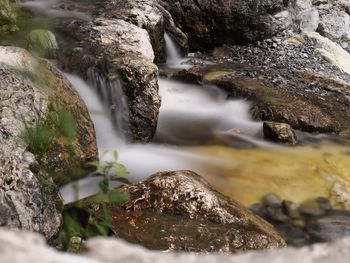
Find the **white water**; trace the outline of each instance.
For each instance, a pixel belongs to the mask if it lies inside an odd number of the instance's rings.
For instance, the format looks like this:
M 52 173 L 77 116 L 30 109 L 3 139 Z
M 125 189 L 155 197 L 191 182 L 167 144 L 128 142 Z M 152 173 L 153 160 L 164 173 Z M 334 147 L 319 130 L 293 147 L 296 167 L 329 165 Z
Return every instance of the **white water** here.
M 159 121 L 156 138 L 168 144 L 159 144 L 151 143 L 147 145 L 135 144 L 128 144 L 116 133 L 107 111 L 92 88 L 77 76 L 67 74 L 67 76 L 88 106 L 96 131 L 98 148 L 101 155 L 106 151 L 118 150 L 120 158 L 119 162 L 125 165 L 131 174 L 127 178 L 131 181 L 138 181 L 146 178 L 157 171 L 181 170 L 188 169 L 206 175 L 203 164 L 221 165 L 227 160 L 220 160 L 212 157 L 192 152 L 189 148 L 180 145 L 185 145 L 194 138 L 199 138 L 203 134 L 211 136 L 223 136 L 227 139 L 231 134 L 230 129 L 237 129 L 243 133 L 239 134 L 234 133 L 234 137 L 255 144 L 263 144 L 258 138 L 261 133 L 262 123 L 252 121 L 249 114 L 249 104 L 242 100 L 226 100 L 227 95 L 216 87 L 191 85 L 165 79 L 159 79 L 160 92 L 162 99 L 162 105 L 160 110 Z M 99 178 L 90 178 L 79 181 L 79 198 L 96 193 Z M 66 186 L 60 190 L 66 202 L 74 201 L 76 193 L 71 186 Z M 101 162 L 112 160 L 111 153 L 101 156 Z M 168 145 L 173 142 L 181 146 Z
M 78 11 L 74 11 L 59 9 L 57 9 L 57 5 L 59 4 L 59 1 L 55 0 L 18 0 L 18 2 L 22 5 L 36 13 L 43 15 L 50 18 L 65 18 L 63 17 L 75 18 L 88 21 L 92 19 L 90 16 L 84 13 Z
M 179 48 L 173 40 L 171 36 L 167 33 L 165 33 L 164 37 L 166 45 L 167 62 L 167 66 L 171 66 L 169 67 L 176 66 L 180 66 L 184 61 L 184 59 L 181 54 Z

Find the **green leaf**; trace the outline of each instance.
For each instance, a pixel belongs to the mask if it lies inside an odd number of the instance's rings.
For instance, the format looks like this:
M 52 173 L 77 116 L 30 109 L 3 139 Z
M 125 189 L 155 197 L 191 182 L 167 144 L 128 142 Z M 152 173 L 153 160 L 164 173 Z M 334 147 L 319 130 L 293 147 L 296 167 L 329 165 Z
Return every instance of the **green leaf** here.
M 119 157 L 119 155 L 117 151 L 113 151 L 112 154 L 113 156 L 115 161 L 117 161 Z

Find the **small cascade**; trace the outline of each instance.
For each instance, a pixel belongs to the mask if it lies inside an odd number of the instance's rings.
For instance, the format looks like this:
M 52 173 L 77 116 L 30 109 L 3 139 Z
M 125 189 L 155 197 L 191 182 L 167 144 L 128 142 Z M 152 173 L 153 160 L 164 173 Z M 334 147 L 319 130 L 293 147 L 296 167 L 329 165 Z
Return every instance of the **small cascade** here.
M 173 39 L 166 31 L 164 37 L 166 45 L 167 63 L 168 66 L 175 66 L 179 65 L 183 62 L 183 58 L 180 52 L 179 48 L 176 43 Z
M 208 86 L 200 87 L 196 85 L 180 83 L 176 81 L 164 79 L 160 79 L 159 83 L 162 100 L 162 106 L 160 111 L 158 127 L 156 137 L 157 140 L 168 143 L 180 144 L 193 144 L 193 141 L 202 138 L 200 141 L 215 137 L 216 135 L 226 133 L 229 137 L 231 128 L 237 131 L 236 135 L 244 139 L 244 136 L 257 140 L 262 137 L 262 123 L 253 121 L 250 116 L 249 111 L 250 104 L 242 100 L 227 100 L 227 93 L 214 86 Z
M 88 81 L 95 89 L 97 93 L 100 97 L 106 107 L 108 107 L 110 113 L 111 119 L 115 126 L 120 137 L 125 138 L 125 134 L 127 134 L 129 129 L 128 105 L 126 97 L 124 95 L 122 88 L 122 84 L 118 76 L 115 79 L 108 81 L 99 73 L 92 68 L 88 69 Z

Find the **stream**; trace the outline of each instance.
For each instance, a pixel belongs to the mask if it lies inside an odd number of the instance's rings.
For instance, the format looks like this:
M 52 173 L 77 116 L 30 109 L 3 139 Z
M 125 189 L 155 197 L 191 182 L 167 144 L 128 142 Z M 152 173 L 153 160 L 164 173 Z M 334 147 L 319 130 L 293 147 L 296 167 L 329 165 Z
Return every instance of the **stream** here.
M 262 196 L 272 192 L 286 199 L 299 203 L 320 196 L 328 197 L 336 206 L 348 207 L 348 196 L 343 195 L 347 191 L 350 178 L 349 152 L 347 147 L 332 143 L 319 141 L 315 144 L 293 147 L 286 147 L 264 141 L 262 133 L 262 122 L 252 121 L 249 111 L 249 102 L 242 100 L 227 100 L 227 94 L 213 86 L 196 86 L 162 78 L 158 79 L 162 101 L 157 132 L 153 142 L 147 145 L 126 143 L 115 131 L 108 113 L 92 87 L 77 76 L 67 74 L 67 76 L 87 104 L 96 128 L 97 140 L 102 162 L 112 160 L 111 151 L 118 150 L 120 158 L 119 162 L 125 165 L 130 173 L 127 177 L 132 182 L 140 181 L 159 171 L 174 170 L 192 170 L 205 177 L 216 189 L 246 205 L 250 205 L 260 200 Z M 168 60 L 166 67 L 186 67 L 185 59 L 180 56 L 175 44 L 170 37 L 166 36 Z M 99 178 L 79 180 L 80 198 L 96 193 Z M 75 193 L 71 186 L 66 186 L 60 190 L 66 202 L 74 201 Z
M 298 132 L 298 137 L 306 138 L 305 143 L 295 147 L 283 146 L 264 141 L 262 131 L 262 122 L 253 121 L 249 112 L 250 104 L 246 100 L 227 99 L 227 94 L 214 86 L 200 86 L 187 84 L 164 78 L 159 79 L 160 94 L 162 98 L 162 105 L 160 109 L 158 126 L 155 138 L 148 144 L 129 144 L 116 131 L 109 116 L 108 111 L 101 101 L 91 84 L 74 75 L 66 74 L 68 78 L 87 104 L 95 126 L 98 146 L 102 161 L 114 160 L 110 151 L 118 150 L 119 154 L 119 162 L 125 165 L 130 173 L 127 177 L 131 182 L 140 181 L 159 171 L 176 170 L 192 170 L 203 176 L 219 191 L 246 205 L 250 205 L 261 200 L 262 196 L 272 192 L 285 199 L 300 203 L 313 198 L 321 196 L 328 198 L 335 206 L 350 209 L 350 174 L 349 149 L 345 144 L 333 142 L 323 135 L 312 135 Z M 24 1 L 23 4 L 39 13 L 53 18 L 62 17 L 74 17 L 85 20 L 91 19 L 86 14 L 73 11 L 59 11 L 48 8 L 57 2 L 53 1 Z M 186 59 L 181 56 L 176 44 L 169 35 L 165 34 L 166 48 L 168 60 L 162 67 L 176 69 L 190 67 L 186 63 Z M 79 198 L 94 194 L 97 190 L 98 178 L 90 178 L 79 181 Z M 72 187 L 68 185 L 60 189 L 65 201 L 67 203 L 75 200 L 76 194 Z M 117 91 L 122 94 L 121 87 L 116 87 Z M 92 81 L 100 81 L 95 77 Z

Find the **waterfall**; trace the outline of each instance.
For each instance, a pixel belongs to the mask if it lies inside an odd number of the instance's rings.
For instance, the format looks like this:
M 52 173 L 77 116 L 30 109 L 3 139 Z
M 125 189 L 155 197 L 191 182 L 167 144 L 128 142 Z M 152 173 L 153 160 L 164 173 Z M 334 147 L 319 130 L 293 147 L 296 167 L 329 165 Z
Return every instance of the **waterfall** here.
M 167 61 L 167 65 L 173 66 L 180 65 L 183 60 L 183 58 L 180 52 L 179 48 L 176 43 L 173 39 L 169 34 L 165 32 L 164 39 L 165 39 L 166 47 Z
M 88 81 L 95 90 L 100 97 L 105 106 L 109 111 L 110 117 L 116 128 L 119 136 L 124 140 L 129 131 L 129 113 L 127 100 L 123 92 L 122 88 L 122 84 L 118 76 L 115 77 L 115 79 L 108 81 L 101 74 L 97 72 L 91 67 L 88 71 Z

